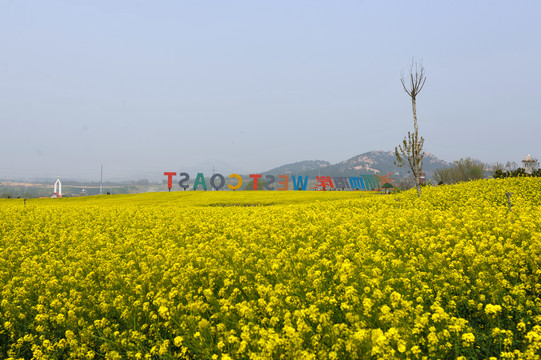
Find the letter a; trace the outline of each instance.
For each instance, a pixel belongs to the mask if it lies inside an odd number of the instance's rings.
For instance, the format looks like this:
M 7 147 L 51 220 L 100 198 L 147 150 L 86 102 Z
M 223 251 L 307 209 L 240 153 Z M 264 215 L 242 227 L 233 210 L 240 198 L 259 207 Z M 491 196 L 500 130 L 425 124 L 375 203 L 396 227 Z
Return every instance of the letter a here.
M 198 173 L 194 182 L 193 189 L 196 190 L 199 185 L 202 185 L 205 191 L 206 189 L 207 191 L 207 186 L 205 181 L 203 173 Z

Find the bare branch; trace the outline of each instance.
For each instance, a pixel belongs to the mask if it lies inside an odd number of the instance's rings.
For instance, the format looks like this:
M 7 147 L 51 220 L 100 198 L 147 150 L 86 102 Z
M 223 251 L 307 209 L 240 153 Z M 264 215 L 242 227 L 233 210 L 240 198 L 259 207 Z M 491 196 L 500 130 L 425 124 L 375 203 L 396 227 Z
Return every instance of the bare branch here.
M 406 87 L 403 75 L 402 74 L 401 81 L 401 82 L 403 86 L 404 90 L 407 94 L 411 96 L 410 93 Z
M 405 92 L 415 101 L 416 96 L 420 93 L 424 86 L 426 81 L 426 76 L 424 72 L 424 68 L 421 63 L 415 62 L 417 61 L 412 60 L 412 65 L 411 63 L 410 69 L 409 84 L 407 84 L 403 74 L 401 76 L 401 82 L 403 86 Z

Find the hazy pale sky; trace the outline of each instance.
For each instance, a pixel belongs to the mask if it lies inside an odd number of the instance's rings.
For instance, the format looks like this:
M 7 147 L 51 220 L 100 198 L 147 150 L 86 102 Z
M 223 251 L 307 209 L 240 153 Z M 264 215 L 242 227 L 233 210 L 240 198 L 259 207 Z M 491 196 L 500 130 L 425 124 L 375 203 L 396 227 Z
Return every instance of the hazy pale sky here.
M 408 72 L 412 57 L 423 62 L 428 79 L 417 101 L 420 133 L 425 139 L 425 150 L 448 162 L 469 156 L 486 162 L 520 161 L 528 154 L 541 158 L 541 1 L 339 1 L 317 0 L 97 1 L 0 1 L 0 178 L 22 178 L 40 176 L 98 179 L 102 163 L 105 177 L 160 177 L 163 172 L 197 168 L 207 173 L 213 164 L 220 173 L 257 172 L 301 160 L 341 161 L 370 150 L 392 150 L 413 127 L 410 100 L 400 84 L 401 71 Z

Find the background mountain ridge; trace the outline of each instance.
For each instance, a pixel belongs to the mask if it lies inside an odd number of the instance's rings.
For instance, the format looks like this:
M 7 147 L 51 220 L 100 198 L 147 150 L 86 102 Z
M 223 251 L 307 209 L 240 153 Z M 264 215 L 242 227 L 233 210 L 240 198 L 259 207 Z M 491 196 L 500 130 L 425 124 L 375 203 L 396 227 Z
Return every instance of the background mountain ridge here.
M 404 167 L 400 168 L 394 164 L 395 156 L 394 152 L 390 151 L 375 151 L 377 150 L 363 153 L 352 157 L 346 160 L 333 164 L 327 161 L 319 160 L 307 160 L 286 164 L 263 172 L 263 174 L 305 175 L 314 176 L 318 176 L 322 175 L 329 176 L 347 176 L 369 174 L 385 175 L 393 172 L 395 177 L 404 177 L 408 175 L 408 169 Z M 431 178 L 436 169 L 449 167 L 451 164 L 438 158 L 430 153 L 425 153 L 423 160 L 423 169 L 427 178 Z

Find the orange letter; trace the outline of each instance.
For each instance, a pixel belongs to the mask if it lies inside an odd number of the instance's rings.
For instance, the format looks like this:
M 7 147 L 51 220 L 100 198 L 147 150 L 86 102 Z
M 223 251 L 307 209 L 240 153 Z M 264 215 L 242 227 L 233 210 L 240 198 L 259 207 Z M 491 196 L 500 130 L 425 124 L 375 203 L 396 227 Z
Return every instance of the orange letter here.
M 282 180 L 278 181 L 278 185 L 282 185 L 283 187 L 278 186 L 278 190 L 288 190 L 289 178 L 289 176 L 287 175 L 278 175 L 279 178 L 284 180 Z
M 242 185 L 242 179 L 240 175 L 236 174 L 232 174 L 228 176 L 231 178 L 237 178 L 238 180 L 238 184 L 235 186 L 230 185 L 232 184 L 228 184 L 229 189 L 234 190 L 239 189 Z

